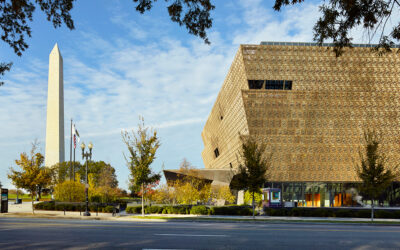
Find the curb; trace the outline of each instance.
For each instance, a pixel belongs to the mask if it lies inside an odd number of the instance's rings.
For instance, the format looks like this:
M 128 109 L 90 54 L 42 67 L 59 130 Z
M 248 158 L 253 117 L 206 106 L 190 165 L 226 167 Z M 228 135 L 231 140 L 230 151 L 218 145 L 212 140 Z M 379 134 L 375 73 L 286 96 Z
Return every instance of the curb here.
M 36 214 L 34 215 L 30 213 L 9 213 L 7 214 L 0 214 L 0 218 L 31 218 L 35 219 L 72 220 L 92 220 L 103 221 L 148 222 L 188 222 L 207 223 L 211 222 L 216 223 L 243 223 L 266 224 L 315 224 L 322 225 L 326 224 L 331 225 L 352 225 L 375 226 L 400 226 L 400 222 L 396 221 L 374 221 L 372 224 L 368 221 L 354 221 L 332 220 L 304 220 L 300 219 L 296 220 L 274 219 L 256 219 L 254 220 L 250 218 L 217 218 L 187 217 L 176 217 L 156 218 L 132 218 L 132 216 L 100 217 L 92 216 L 88 217 L 82 216 L 63 216 L 51 214 Z

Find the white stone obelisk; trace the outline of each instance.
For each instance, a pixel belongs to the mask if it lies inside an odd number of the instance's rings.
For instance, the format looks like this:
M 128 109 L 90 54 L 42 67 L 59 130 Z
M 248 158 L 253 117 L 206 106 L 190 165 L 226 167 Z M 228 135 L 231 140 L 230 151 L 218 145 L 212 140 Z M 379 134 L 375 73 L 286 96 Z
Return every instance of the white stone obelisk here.
M 45 158 L 45 166 L 49 167 L 57 163 L 64 162 L 65 157 L 64 152 L 64 106 L 63 83 L 63 60 L 57 44 L 56 43 L 49 56 L 49 65 L 48 88 L 47 110 L 46 133 Z

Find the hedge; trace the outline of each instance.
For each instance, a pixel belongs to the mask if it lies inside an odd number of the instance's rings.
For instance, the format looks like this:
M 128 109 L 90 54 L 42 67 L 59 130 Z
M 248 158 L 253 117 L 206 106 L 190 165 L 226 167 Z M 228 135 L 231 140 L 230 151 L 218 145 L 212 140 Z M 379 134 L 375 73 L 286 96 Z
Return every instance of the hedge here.
M 251 207 L 249 206 L 223 206 L 219 207 L 211 207 L 211 209 L 210 214 L 215 215 L 238 215 L 242 216 L 251 215 L 253 214 L 253 211 Z
M 311 217 L 331 217 L 354 218 L 371 218 L 371 209 L 362 209 L 340 208 L 297 208 L 264 208 L 265 214 L 269 216 L 288 216 Z M 390 209 L 381 210 L 377 209 L 374 214 L 375 214 L 374 218 L 385 218 L 400 219 L 400 210 L 388 210 Z
M 203 205 L 199 205 L 201 206 L 193 206 L 190 211 L 190 214 L 201 215 L 209 215 L 210 213 L 210 209 L 207 207 Z
M 85 211 L 86 208 L 84 204 L 76 203 L 56 203 L 53 201 L 44 201 L 46 202 L 41 202 L 33 205 L 36 210 L 47 210 L 66 211 Z M 112 213 L 114 210 L 115 206 L 110 205 L 106 204 L 89 204 L 89 208 L 88 206 L 90 212 L 99 212 Z M 115 212 L 119 212 L 117 208 Z

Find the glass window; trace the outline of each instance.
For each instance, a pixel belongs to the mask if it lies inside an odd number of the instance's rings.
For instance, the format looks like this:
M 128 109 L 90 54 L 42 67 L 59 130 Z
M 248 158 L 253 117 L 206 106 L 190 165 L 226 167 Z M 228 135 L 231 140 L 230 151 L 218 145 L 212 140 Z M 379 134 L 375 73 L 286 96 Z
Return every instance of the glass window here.
M 216 159 L 219 155 L 219 151 L 217 147 L 214 151 L 215 157 Z
M 265 83 L 265 89 L 278 89 L 283 90 L 281 89 L 287 90 L 291 90 L 292 88 L 292 81 L 290 80 L 266 80 Z
M 264 81 L 262 80 L 248 80 L 249 88 L 250 89 L 261 89 L 263 85 Z
M 285 85 L 284 89 L 289 90 L 293 89 L 292 88 L 292 81 L 288 80 L 285 81 Z

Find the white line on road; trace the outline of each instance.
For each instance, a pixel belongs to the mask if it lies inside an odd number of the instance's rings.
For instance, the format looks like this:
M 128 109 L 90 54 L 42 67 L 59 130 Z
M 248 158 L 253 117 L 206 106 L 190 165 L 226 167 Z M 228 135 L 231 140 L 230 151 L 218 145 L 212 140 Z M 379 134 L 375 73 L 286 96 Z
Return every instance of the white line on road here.
M 155 234 L 153 235 L 160 236 L 178 236 L 195 237 L 230 237 L 227 235 L 203 235 L 187 234 Z

